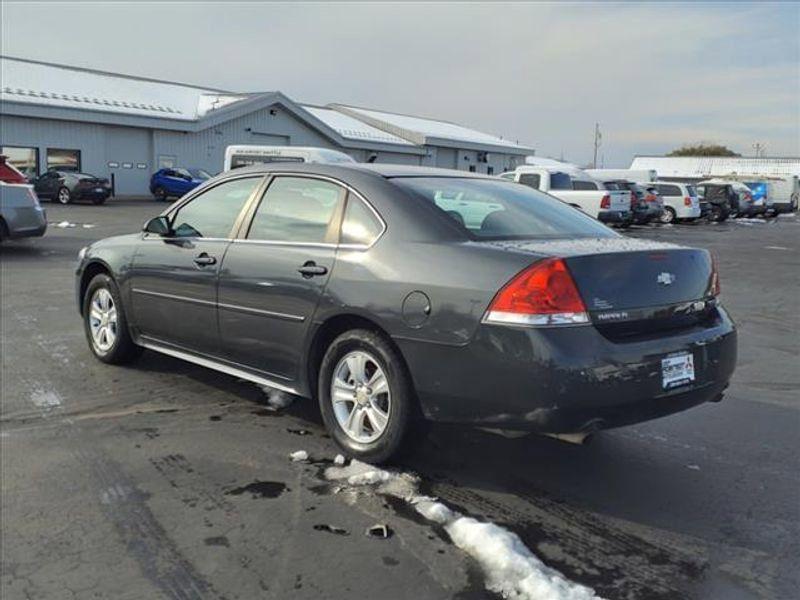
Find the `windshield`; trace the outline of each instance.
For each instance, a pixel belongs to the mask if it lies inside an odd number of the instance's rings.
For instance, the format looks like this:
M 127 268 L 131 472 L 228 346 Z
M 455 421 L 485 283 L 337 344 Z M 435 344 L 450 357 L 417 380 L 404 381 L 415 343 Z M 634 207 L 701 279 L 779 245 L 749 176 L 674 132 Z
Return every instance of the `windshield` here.
M 192 169 L 187 169 L 188 173 L 195 179 L 205 180 L 211 178 L 211 175 L 203 169 L 198 169 L 190 168 Z
M 585 237 L 616 237 L 617 234 L 579 210 L 553 197 L 523 185 L 500 180 L 424 177 L 420 178 L 397 178 L 393 180 L 398 186 L 431 203 L 439 209 L 443 215 L 453 219 L 467 234 L 471 239 L 480 240 L 568 238 Z

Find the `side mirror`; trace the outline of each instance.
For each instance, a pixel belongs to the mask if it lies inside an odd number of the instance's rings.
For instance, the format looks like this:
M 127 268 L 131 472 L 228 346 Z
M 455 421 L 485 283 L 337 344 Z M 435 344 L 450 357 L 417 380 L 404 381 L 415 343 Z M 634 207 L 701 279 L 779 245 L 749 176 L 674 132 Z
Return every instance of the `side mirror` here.
M 169 220 L 166 216 L 158 216 L 151 219 L 144 225 L 143 230 L 145 233 L 149 233 L 165 237 L 171 235 L 173 232 Z

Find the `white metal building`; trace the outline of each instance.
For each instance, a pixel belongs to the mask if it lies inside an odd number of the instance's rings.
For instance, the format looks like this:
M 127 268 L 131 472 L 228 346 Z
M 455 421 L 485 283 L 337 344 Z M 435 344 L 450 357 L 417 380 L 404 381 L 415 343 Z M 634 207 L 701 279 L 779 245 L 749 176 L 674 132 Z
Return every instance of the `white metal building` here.
M 113 179 L 116 195 L 148 194 L 149 176 L 159 168 L 174 166 L 202 168 L 214 174 L 222 169 L 225 147 L 235 144 L 319 146 L 347 152 L 357 160 L 435 166 L 496 174 L 522 163 L 533 148 L 449 122 L 336 104 L 316 106 L 297 103 L 279 92 L 242 93 L 9 57 L 0 57 L 0 150 L 18 168 L 29 174 L 41 174 L 49 168 L 72 168 Z
M 788 157 L 784 158 L 774 157 L 678 157 L 656 156 L 636 156 L 631 163 L 631 170 L 656 170 L 660 179 L 678 179 L 690 181 L 733 175 L 790 176 L 800 176 L 800 157 Z

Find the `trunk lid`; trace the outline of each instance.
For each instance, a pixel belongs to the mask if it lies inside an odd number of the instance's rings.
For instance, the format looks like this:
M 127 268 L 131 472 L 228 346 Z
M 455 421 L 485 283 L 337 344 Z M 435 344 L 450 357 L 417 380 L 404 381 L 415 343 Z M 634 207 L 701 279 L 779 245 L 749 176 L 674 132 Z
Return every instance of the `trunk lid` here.
M 706 326 L 717 318 L 716 300 L 711 291 L 713 266 L 711 256 L 706 250 L 687 248 L 672 244 L 614 236 L 606 238 L 562 240 L 484 242 L 502 246 L 506 250 L 535 254 L 538 258 L 559 257 L 564 259 L 593 323 L 606 337 L 619 341 L 630 341 L 672 330 Z

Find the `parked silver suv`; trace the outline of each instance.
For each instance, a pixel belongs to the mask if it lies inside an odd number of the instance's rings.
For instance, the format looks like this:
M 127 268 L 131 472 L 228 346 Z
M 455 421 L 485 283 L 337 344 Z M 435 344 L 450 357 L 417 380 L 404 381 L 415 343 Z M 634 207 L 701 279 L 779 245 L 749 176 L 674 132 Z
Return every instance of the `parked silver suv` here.
M 17 238 L 43 236 L 47 227 L 46 215 L 31 185 L 23 184 L 7 184 L 0 181 L 0 241 Z

